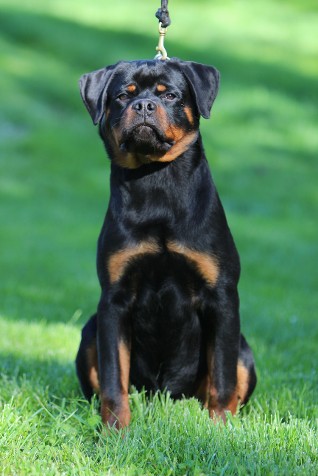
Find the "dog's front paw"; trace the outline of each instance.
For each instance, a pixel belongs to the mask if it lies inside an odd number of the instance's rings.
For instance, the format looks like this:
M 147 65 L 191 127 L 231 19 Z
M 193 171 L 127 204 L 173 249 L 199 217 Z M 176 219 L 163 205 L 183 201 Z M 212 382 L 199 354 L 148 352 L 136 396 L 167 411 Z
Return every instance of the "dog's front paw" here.
M 120 402 L 115 403 L 108 400 L 103 400 L 101 404 L 101 414 L 102 420 L 105 425 L 110 428 L 115 428 L 118 430 L 123 428 L 129 425 L 131 417 L 131 413 L 129 407 L 128 396 Z

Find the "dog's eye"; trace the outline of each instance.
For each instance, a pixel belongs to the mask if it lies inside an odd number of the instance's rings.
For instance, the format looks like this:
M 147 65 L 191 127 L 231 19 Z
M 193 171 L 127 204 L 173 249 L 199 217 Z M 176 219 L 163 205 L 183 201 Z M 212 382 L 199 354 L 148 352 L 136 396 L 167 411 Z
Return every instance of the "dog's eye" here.
M 163 98 L 168 100 L 170 101 L 176 98 L 176 95 L 172 93 L 166 93 L 163 97 Z
M 122 93 L 118 95 L 117 98 L 118 99 L 121 101 L 125 101 L 129 99 L 129 95 L 126 93 Z

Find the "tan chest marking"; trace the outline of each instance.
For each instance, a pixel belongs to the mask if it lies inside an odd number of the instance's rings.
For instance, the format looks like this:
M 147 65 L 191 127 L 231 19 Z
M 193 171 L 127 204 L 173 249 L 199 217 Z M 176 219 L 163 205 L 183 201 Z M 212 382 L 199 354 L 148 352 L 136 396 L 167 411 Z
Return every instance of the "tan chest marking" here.
M 181 244 L 171 241 L 167 246 L 170 251 L 180 254 L 184 256 L 189 260 L 194 263 L 198 270 L 202 276 L 211 286 L 215 286 L 219 275 L 219 268 L 218 263 L 216 258 L 206 253 L 204 253 L 188 248 Z
M 115 283 L 123 276 L 125 269 L 132 259 L 148 254 L 156 254 L 160 252 L 160 247 L 156 242 L 149 240 L 151 241 L 144 241 L 135 246 L 120 250 L 109 257 L 107 265 L 111 284 Z M 192 262 L 193 262 L 204 279 L 212 286 L 216 285 L 219 273 L 219 267 L 216 258 L 206 253 L 204 253 L 188 248 L 181 244 L 172 241 L 168 242 L 167 247 L 170 252 L 177 253 L 182 255 Z
M 150 241 L 144 241 L 135 246 L 120 250 L 115 253 L 109 257 L 107 266 L 109 274 L 110 282 L 112 284 L 116 282 L 123 276 L 125 269 L 131 260 L 146 254 L 155 254 L 159 252 L 160 248 L 158 244 L 153 241 L 149 240 Z

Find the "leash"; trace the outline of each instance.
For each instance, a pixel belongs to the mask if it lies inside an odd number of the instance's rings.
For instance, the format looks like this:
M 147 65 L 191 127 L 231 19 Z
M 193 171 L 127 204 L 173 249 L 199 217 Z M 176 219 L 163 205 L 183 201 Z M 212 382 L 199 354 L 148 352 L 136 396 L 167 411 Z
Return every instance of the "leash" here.
M 158 52 L 154 59 L 167 60 L 171 59 L 167 56 L 167 52 L 164 46 L 164 41 L 167 29 L 167 27 L 171 24 L 171 20 L 169 15 L 168 6 L 168 0 L 161 0 L 161 8 L 158 9 L 155 15 L 159 22 L 159 39 L 158 46 L 155 48 Z

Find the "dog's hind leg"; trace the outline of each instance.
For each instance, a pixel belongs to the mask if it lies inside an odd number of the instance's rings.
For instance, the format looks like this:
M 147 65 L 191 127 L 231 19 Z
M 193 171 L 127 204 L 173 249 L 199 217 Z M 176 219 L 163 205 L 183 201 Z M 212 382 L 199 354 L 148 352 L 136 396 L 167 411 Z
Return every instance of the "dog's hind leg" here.
M 97 356 L 96 342 L 97 322 L 97 316 L 95 313 L 82 329 L 82 337 L 76 359 L 76 367 L 77 373 L 83 393 L 86 399 L 91 400 L 95 392 L 98 393 L 99 389 Z

